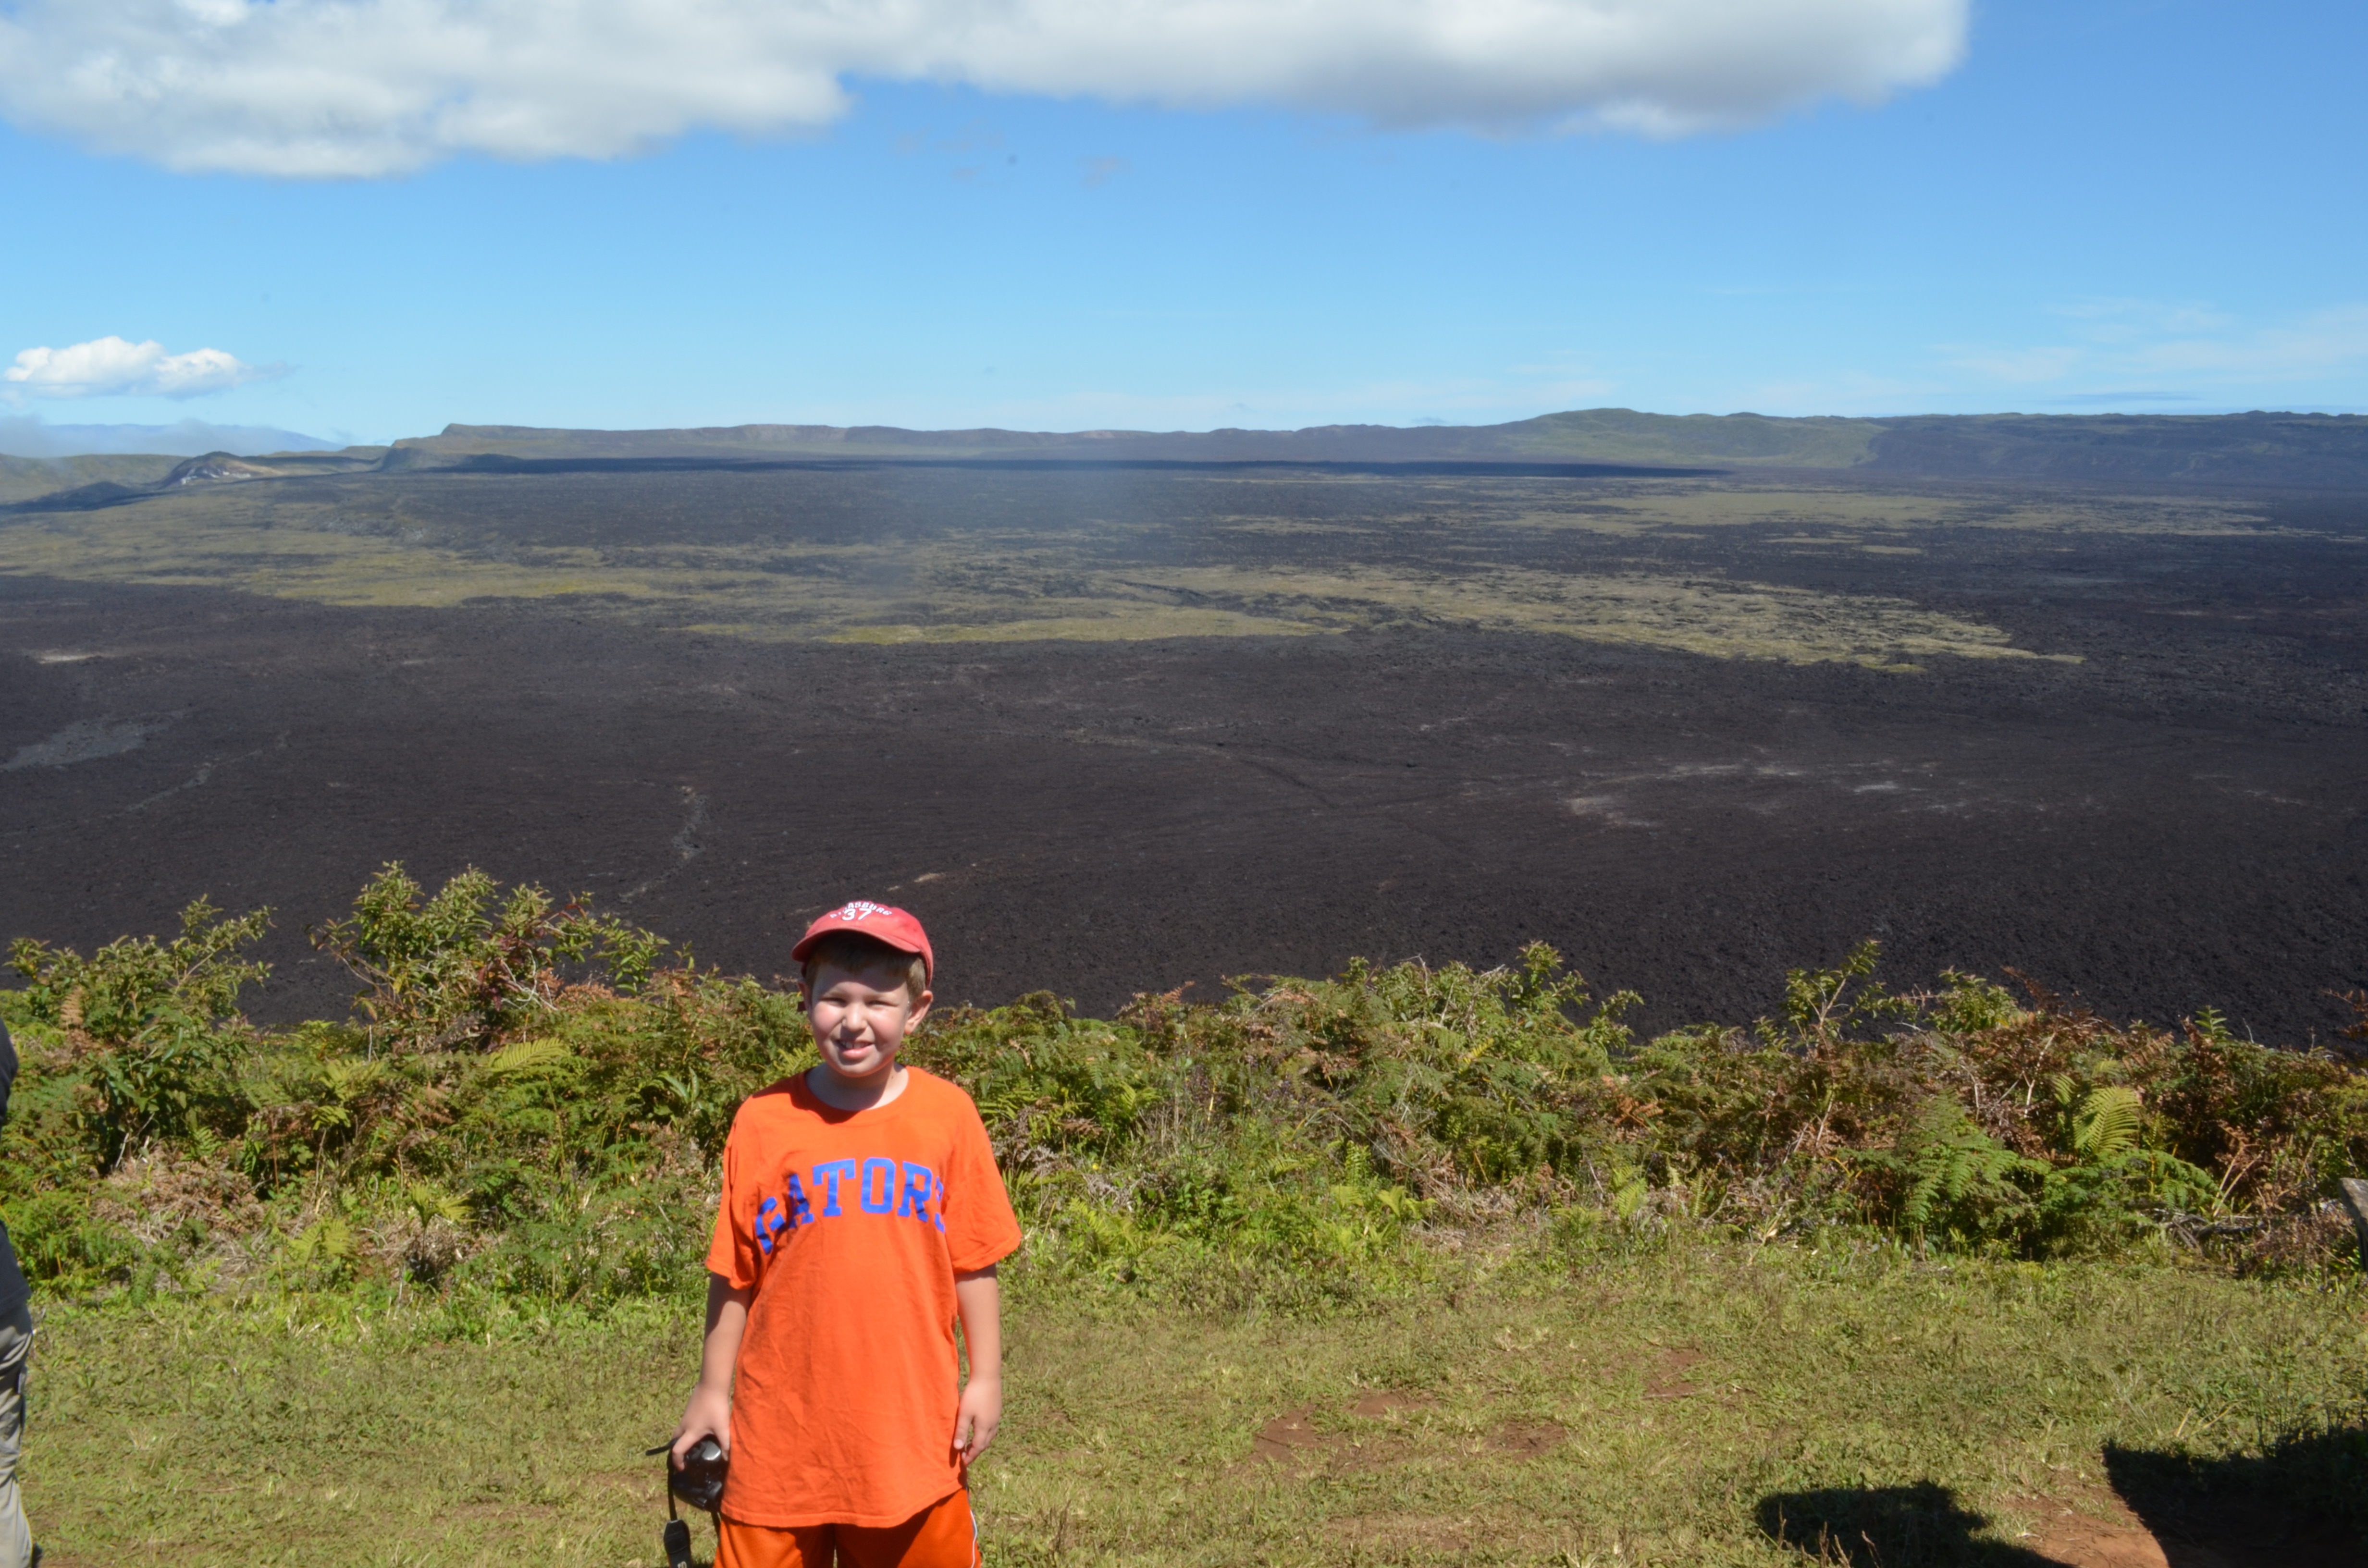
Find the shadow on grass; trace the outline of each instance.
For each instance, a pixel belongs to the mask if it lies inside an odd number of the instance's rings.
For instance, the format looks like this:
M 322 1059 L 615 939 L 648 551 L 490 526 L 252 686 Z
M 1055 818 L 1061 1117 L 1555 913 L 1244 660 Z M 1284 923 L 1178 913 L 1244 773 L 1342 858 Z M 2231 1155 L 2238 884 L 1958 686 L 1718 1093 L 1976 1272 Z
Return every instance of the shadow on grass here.
M 1930 1482 L 1908 1486 L 1828 1489 L 1769 1495 L 1760 1502 L 1756 1517 L 1762 1531 L 1828 1568 L 2058 1568 L 2067 1560 L 2084 1568 L 2153 1560 L 2175 1568 L 2360 1568 L 2368 1563 L 2368 1428 L 2355 1426 L 2280 1442 L 2260 1455 L 2216 1459 L 2109 1446 L 2103 1451 L 2112 1487 L 2161 1549 L 2159 1559 L 2126 1557 L 2124 1548 L 2100 1557 L 2072 1542 L 2064 1560 L 1984 1536 L 1992 1522 L 1961 1504 L 1952 1490 Z
M 2054 1560 L 2015 1546 L 1978 1537 L 1991 1521 L 1961 1505 L 1951 1489 L 1928 1482 L 1907 1486 L 1827 1489 L 1770 1495 L 1762 1500 L 1756 1514 L 1759 1526 L 1770 1537 L 1797 1548 L 1816 1563 L 1850 1568 L 1952 1568 L 1958 1563 L 1987 1568 L 2060 1568 Z
M 2368 1427 L 2355 1426 L 2279 1442 L 2260 1455 L 2214 1459 L 2108 1446 L 2103 1452 L 2107 1476 L 2123 1501 L 2164 1545 L 2173 1565 L 2182 1562 L 2182 1547 L 2199 1547 L 2237 1568 L 2354 1568 L 2368 1562 Z

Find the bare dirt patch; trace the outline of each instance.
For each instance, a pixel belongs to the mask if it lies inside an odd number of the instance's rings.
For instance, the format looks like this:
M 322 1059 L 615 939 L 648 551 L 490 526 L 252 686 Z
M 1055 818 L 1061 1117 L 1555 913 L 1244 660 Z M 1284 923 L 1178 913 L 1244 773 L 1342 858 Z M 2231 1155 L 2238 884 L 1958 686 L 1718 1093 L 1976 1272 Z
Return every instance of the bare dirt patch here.
M 2358 1568 L 2368 1560 L 2368 1549 L 2356 1531 L 2328 1522 L 2294 1517 L 2278 1509 L 2239 1505 L 2185 1509 L 2176 1520 L 2151 1520 L 2121 1505 L 2102 1522 L 2059 1503 L 2031 1506 L 2048 1519 L 2032 1543 L 2042 1554 L 2070 1568 Z
M 1494 1452 L 1516 1460 L 1533 1459 L 1553 1451 L 1567 1440 L 1568 1431 L 1557 1422 L 1509 1422 L 1498 1427 L 1489 1436 L 1488 1446 Z
M 2060 1498 L 2018 1502 L 2013 1510 L 2033 1516 L 2034 1525 L 2024 1544 L 2063 1568 L 2356 1568 L 2368 1559 L 2368 1546 L 2336 1527 L 2296 1519 L 2258 1507 L 2203 1507 L 2172 1525 L 2153 1526 L 2119 1498 L 2109 1494 L 2078 1502 Z
M 2015 1505 L 2035 1517 L 2035 1527 L 2024 1543 L 2044 1557 L 2066 1568 L 2226 1568 L 2217 1560 L 2172 1562 L 2151 1532 L 2114 1499 L 2107 1501 L 2108 1517 L 2098 1517 L 2092 1503 L 2089 1511 L 2065 1500 L 2037 1500 Z
M 1307 1407 L 1280 1415 L 1261 1426 L 1253 1440 L 1253 1456 L 1274 1463 L 1293 1464 L 1319 1457 L 1338 1443 L 1337 1436 L 1320 1431 L 1313 1423 L 1314 1408 Z
M 1371 1419 L 1389 1418 L 1431 1407 L 1437 1403 L 1432 1396 L 1417 1392 L 1382 1390 L 1364 1394 L 1351 1407 L 1351 1415 Z
M 1705 1353 L 1694 1347 L 1673 1347 L 1665 1350 L 1656 1358 L 1647 1379 L 1645 1397 L 1652 1400 L 1674 1400 L 1689 1398 L 1709 1392 L 1688 1379 L 1690 1370 L 1707 1359 Z
M 1413 1444 L 1397 1430 L 1407 1415 L 1431 1407 L 1437 1402 L 1430 1396 L 1417 1392 L 1375 1390 L 1345 1407 L 1346 1415 L 1387 1425 L 1382 1429 L 1326 1429 L 1317 1424 L 1318 1406 L 1305 1406 L 1280 1415 L 1262 1426 L 1253 1439 L 1253 1460 L 1304 1469 L 1321 1465 L 1338 1470 L 1367 1470 L 1383 1467 L 1412 1457 Z

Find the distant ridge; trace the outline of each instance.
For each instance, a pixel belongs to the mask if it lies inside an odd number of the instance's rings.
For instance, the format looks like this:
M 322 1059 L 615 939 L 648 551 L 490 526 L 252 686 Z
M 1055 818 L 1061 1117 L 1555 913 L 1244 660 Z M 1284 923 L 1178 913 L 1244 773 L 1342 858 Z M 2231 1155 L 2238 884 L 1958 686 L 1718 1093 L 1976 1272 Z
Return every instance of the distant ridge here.
M 1664 415 L 1601 408 L 1485 426 L 1330 426 L 1287 431 L 1223 429 L 1202 433 L 1107 430 L 1067 433 L 774 425 L 638 431 L 579 431 L 503 426 L 448 426 L 439 436 L 398 440 L 384 459 L 387 469 L 443 468 L 488 455 L 523 460 L 677 459 L 755 461 L 807 459 L 962 460 L 1024 459 L 1090 461 L 1567 463 L 1845 471 L 1862 475 L 2044 479 L 2068 482 L 2368 487 L 2368 416 L 2264 413 L 2221 415 L 1925 415 L 1883 418 Z
M 89 510 L 128 503 L 187 486 L 311 475 L 374 472 L 382 468 L 389 449 L 370 446 L 335 452 L 305 451 L 242 458 L 220 450 L 177 460 L 173 455 L 87 455 L 59 459 L 30 459 L 0 455 L 0 512 Z
M 117 424 L 53 425 L 32 417 L 0 417 L 0 455 L 31 459 L 54 459 L 96 455 L 195 457 L 217 450 L 243 455 L 333 449 L 337 444 L 302 433 L 274 427 L 217 425 L 191 418 L 164 426 Z
M 115 506 L 174 489 L 313 475 L 463 470 L 525 472 L 561 467 L 842 462 L 1204 463 L 1489 465 L 1509 472 L 1626 468 L 1641 474 L 1782 472 L 1869 478 L 2035 481 L 2089 484 L 2368 490 L 2368 416 L 2262 413 L 2218 415 L 1925 415 L 1881 418 L 1667 415 L 1600 408 L 1484 426 L 1330 426 L 1294 430 L 1020 432 L 998 429 L 918 431 L 895 427 L 784 425 L 619 431 L 452 424 L 438 435 L 379 446 L 240 456 L 216 449 L 176 462 L 171 456 L 0 459 L 0 512 L 58 511 Z

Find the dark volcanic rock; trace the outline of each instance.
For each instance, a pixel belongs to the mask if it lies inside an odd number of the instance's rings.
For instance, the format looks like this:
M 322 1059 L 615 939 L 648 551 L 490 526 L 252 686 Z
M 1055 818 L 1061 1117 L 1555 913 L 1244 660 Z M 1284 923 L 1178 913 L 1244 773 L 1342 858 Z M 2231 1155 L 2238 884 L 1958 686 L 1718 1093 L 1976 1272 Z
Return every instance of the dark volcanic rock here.
M 2335 544 L 2307 562 L 2237 541 L 2177 584 L 2119 601 L 2094 578 L 2009 585 L 2027 628 L 2087 642 L 2088 663 L 1942 662 L 1922 676 L 1629 652 L 1563 639 L 1452 631 L 1138 643 L 845 647 L 660 633 L 545 609 L 341 610 L 205 591 L 0 582 L 0 752 L 28 759 L 0 778 L 0 931 L 82 945 L 168 926 L 188 899 L 277 906 L 276 979 L 257 1011 L 279 1019 L 340 1008 L 348 984 L 302 939 L 389 858 L 432 882 L 467 865 L 595 896 L 726 967 L 771 977 L 809 915 L 849 895 L 909 903 L 938 937 L 947 996 L 993 1002 L 1043 986 L 1105 1011 L 1133 994 L 1248 971 L 1328 972 L 1352 956 L 1505 962 L 1528 940 L 1550 940 L 1600 985 L 1642 990 L 1649 1026 L 1770 1011 L 1785 966 L 1831 962 L 1858 937 L 1881 937 L 1895 983 L 2011 966 L 2113 1015 L 2168 1018 L 2213 1004 L 2267 1039 L 2324 1037 L 2349 1017 L 2325 992 L 2368 982 L 2368 723 L 2361 713 L 2360 567 Z
M 1926 416 L 1889 419 L 1873 440 L 1868 472 L 1956 478 L 1997 478 L 2110 484 L 2184 484 L 2355 488 L 2368 483 L 2368 416 L 2254 413 L 2230 415 L 2021 415 Z

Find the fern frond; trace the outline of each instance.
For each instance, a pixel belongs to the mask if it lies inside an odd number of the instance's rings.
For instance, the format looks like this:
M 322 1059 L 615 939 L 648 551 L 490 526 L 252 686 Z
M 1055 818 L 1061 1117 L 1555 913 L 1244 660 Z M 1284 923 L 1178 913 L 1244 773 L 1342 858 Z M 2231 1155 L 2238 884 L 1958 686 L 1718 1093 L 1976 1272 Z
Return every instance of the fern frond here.
M 423 1224 L 439 1217 L 456 1225 L 465 1225 L 471 1217 L 467 1199 L 431 1182 L 414 1182 L 405 1187 L 405 1199 Z
M 296 1237 L 290 1245 L 290 1256 L 300 1264 L 311 1264 L 320 1260 L 341 1261 L 353 1257 L 356 1249 L 352 1227 L 344 1218 L 332 1215 L 321 1220 Z
M 2142 1124 L 2143 1099 L 2138 1091 L 2126 1085 L 2108 1085 L 2092 1091 L 2083 1102 L 2075 1122 L 2074 1150 L 2093 1161 L 2110 1160 L 2135 1147 Z
M 566 1045 L 559 1040 L 546 1037 L 525 1040 L 491 1053 L 483 1060 L 484 1071 L 495 1074 L 518 1074 L 544 1069 L 566 1061 L 571 1054 Z

